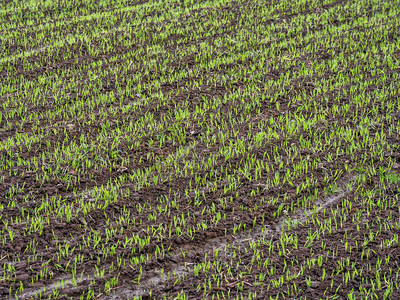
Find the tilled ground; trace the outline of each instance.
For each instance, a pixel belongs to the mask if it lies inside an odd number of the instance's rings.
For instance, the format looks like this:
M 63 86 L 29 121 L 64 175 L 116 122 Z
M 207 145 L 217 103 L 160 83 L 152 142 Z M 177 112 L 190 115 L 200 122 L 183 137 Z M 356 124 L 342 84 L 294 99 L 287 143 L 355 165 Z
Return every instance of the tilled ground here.
M 0 4 L 0 163 L 0 297 L 24 299 L 48 298 L 97 299 L 168 298 L 189 299 L 248 299 L 333 299 L 398 298 L 400 212 L 398 199 L 400 176 L 399 125 L 399 45 L 397 20 L 400 12 L 397 1 L 294 1 L 136 2 L 119 0 L 112 3 L 83 1 L 79 4 L 54 3 L 34 5 L 19 1 Z

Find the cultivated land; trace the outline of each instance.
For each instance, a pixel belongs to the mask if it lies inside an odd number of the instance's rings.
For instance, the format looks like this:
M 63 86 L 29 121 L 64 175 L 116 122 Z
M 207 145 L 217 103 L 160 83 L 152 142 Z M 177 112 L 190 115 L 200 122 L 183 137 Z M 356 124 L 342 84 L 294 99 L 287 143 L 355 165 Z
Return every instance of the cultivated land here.
M 338 1 L 167 1 L 90 0 L 70 1 L 0 1 L 0 299 L 23 299 L 330 299 L 400 299 L 400 220 L 399 216 L 400 172 L 400 68 L 400 2 L 376 0 Z

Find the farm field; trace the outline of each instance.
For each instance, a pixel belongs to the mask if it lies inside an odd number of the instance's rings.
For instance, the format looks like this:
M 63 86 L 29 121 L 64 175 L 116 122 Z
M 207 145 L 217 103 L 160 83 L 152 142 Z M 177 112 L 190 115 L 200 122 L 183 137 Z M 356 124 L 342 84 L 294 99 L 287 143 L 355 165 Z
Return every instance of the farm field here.
M 297 1 L 290 0 L 141 1 L 123 0 L 29 1 L 0 1 L 0 299 L 400 299 L 400 38 L 400 4 L 399 0 Z

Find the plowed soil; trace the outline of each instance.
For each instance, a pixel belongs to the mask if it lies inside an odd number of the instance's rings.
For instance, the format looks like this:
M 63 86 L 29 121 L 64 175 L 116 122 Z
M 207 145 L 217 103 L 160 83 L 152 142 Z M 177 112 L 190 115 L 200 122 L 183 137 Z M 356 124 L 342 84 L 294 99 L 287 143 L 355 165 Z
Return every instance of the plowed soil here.
M 1 3 L 0 37 L 0 221 L 0 299 L 242 299 L 399 299 L 400 213 L 398 196 L 400 191 L 399 112 L 399 76 L 398 1 L 305 1 L 295 4 L 291 1 L 138 2 L 120 0 L 97 3 L 90 1 L 35 6 L 23 1 Z

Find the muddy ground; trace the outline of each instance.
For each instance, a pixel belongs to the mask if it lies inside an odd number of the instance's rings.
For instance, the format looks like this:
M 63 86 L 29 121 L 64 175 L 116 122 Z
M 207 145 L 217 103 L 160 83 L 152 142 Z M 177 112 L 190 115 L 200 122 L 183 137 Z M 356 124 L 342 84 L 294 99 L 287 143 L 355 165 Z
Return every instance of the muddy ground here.
M 43 9 L 45 18 L 62 21 L 48 27 L 39 27 L 40 13 L 31 8 L 23 8 L 17 27 L 3 27 L 8 36 L 0 41 L 6 55 L 0 64 L 0 86 L 9 86 L 1 92 L 0 147 L 0 242 L 0 298 L 105 299 L 233 299 L 237 297 L 256 299 L 332 299 L 399 298 L 399 184 L 400 178 L 398 48 L 390 53 L 393 62 L 389 63 L 383 48 L 398 44 L 396 18 L 386 20 L 380 15 L 396 9 L 370 0 L 360 9 L 354 1 L 321 2 L 302 8 L 289 3 L 227 2 L 222 5 L 189 9 L 188 14 L 180 11 L 184 4 L 174 2 L 170 8 L 180 12 L 170 21 L 156 19 L 163 7 L 146 8 L 146 2 L 129 3 L 123 8 L 79 5 L 73 8 L 81 18 L 61 14 L 61 9 Z M 131 33 L 122 27 L 133 21 L 141 5 L 145 11 L 146 25 L 142 31 Z M 89 45 L 79 41 L 68 44 L 55 44 L 56 37 L 92 32 Z M 275 172 L 254 171 L 254 164 L 246 177 L 243 171 L 251 161 L 262 161 Z M 110 20 L 99 25 L 94 20 L 82 18 L 99 11 L 110 15 Z M 257 14 L 266 5 L 276 5 L 277 16 Z M 277 174 L 283 179 L 288 172 L 294 174 L 290 182 L 272 183 Z M 13 21 L 12 12 L 3 13 L 2 24 Z M 272 48 L 276 50 L 263 61 L 258 54 Z M 181 74 L 182 79 L 161 80 L 167 74 Z M 256 136 L 264 132 L 271 135 L 259 144 Z M 309 26 L 295 27 L 304 18 L 310 17 Z M 317 18 L 329 15 L 329 24 L 318 23 Z M 222 24 L 210 22 L 223 16 L 230 22 Z M 270 30 L 272 38 L 264 39 L 262 28 Z M 163 37 L 162 33 L 169 25 L 174 29 Z M 328 25 L 336 35 L 325 35 Z M 156 44 L 159 50 L 144 51 Z M 209 54 L 204 54 L 201 47 L 209 47 Z M 236 150 L 228 155 L 227 145 Z M 314 71 L 314 75 L 305 74 L 305 69 Z

